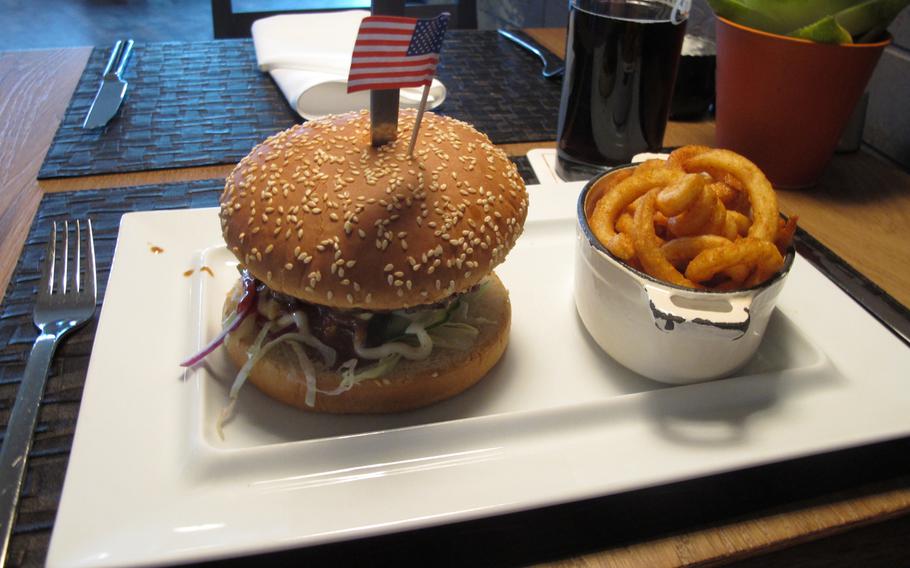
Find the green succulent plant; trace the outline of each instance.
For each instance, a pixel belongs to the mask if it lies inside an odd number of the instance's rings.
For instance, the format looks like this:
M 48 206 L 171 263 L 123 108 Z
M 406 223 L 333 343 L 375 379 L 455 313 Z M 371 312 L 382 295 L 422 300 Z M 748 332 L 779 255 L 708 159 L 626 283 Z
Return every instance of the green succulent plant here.
M 773 33 L 803 38 L 822 43 L 865 43 L 877 41 L 882 38 L 887 27 L 902 10 L 909 4 L 909 0 L 707 0 L 716 14 L 741 25 Z

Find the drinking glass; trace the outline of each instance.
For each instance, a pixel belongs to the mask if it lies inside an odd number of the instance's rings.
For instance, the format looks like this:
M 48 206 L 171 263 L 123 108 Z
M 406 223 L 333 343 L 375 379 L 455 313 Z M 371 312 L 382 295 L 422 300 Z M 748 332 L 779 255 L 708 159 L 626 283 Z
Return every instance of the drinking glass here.
M 613 166 L 627 163 L 639 152 L 660 150 L 667 121 L 688 12 L 688 0 L 570 0 L 566 52 L 566 73 L 563 80 L 557 138 L 557 174 L 566 181 L 588 179 Z

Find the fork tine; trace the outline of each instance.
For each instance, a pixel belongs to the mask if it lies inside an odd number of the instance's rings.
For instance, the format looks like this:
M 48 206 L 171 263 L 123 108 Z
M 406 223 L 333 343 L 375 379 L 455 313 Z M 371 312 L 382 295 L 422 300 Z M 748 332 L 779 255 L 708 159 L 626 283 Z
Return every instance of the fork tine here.
M 75 250 L 73 255 L 74 267 L 71 282 L 73 291 L 78 292 L 80 291 L 81 265 L 81 227 L 78 218 L 75 222 Z
M 64 221 L 62 255 L 62 269 L 59 275 L 59 289 L 61 293 L 65 294 L 67 290 L 68 259 L 70 251 L 69 246 L 69 226 L 68 221 Z
M 86 281 L 85 292 L 96 298 L 96 277 L 95 254 L 93 234 L 93 229 L 91 219 L 87 219 L 86 242 L 85 241 L 86 257 Z
M 52 225 L 46 249 L 45 260 L 42 267 L 41 281 L 39 286 L 38 293 L 38 298 L 45 298 L 53 292 L 53 286 L 55 267 L 56 253 L 56 242 L 57 226 L 55 221 Z

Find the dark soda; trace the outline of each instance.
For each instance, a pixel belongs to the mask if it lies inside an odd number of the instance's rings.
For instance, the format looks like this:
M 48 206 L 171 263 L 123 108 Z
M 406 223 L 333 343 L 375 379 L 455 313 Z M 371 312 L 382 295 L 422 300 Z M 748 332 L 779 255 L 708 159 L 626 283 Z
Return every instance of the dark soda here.
M 628 163 L 635 154 L 646 151 L 658 151 L 661 147 L 670 105 L 680 51 L 685 33 L 685 22 L 675 25 L 671 20 L 672 5 L 656 1 L 573 0 L 569 16 L 566 56 L 566 71 L 562 91 L 557 144 L 557 171 L 563 179 L 586 179 L 611 166 Z

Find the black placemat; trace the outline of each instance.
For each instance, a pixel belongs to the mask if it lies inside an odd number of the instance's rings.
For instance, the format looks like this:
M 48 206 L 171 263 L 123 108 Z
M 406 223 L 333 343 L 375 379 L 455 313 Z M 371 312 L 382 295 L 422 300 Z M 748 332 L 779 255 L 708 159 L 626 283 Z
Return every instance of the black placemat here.
M 41 169 L 38 178 L 63 177 L 230 163 L 240 160 L 258 141 L 301 120 L 292 110 L 268 74 L 258 71 L 252 40 L 221 40 L 208 42 L 137 44 L 125 76 L 131 86 L 119 113 L 103 129 L 87 130 L 80 128 L 93 99 L 110 48 L 94 49 Z M 470 122 L 497 143 L 525 142 L 555 139 L 560 90 L 560 80 L 546 80 L 540 74 L 540 61 L 492 31 L 452 30 L 447 37 L 437 74 L 447 87 L 447 99 L 437 112 Z
M 52 222 L 73 218 L 92 218 L 94 231 L 100 305 L 103 300 L 121 216 L 128 211 L 214 206 L 224 185 L 221 180 L 207 180 L 188 183 L 120 189 L 46 194 L 42 200 L 0 309 L 0 419 L 4 432 L 37 330 L 32 323 L 32 315 L 41 262 Z M 53 360 L 40 409 L 7 563 L 12 566 L 43 566 L 60 497 L 97 323 L 97 317 L 63 341 Z

